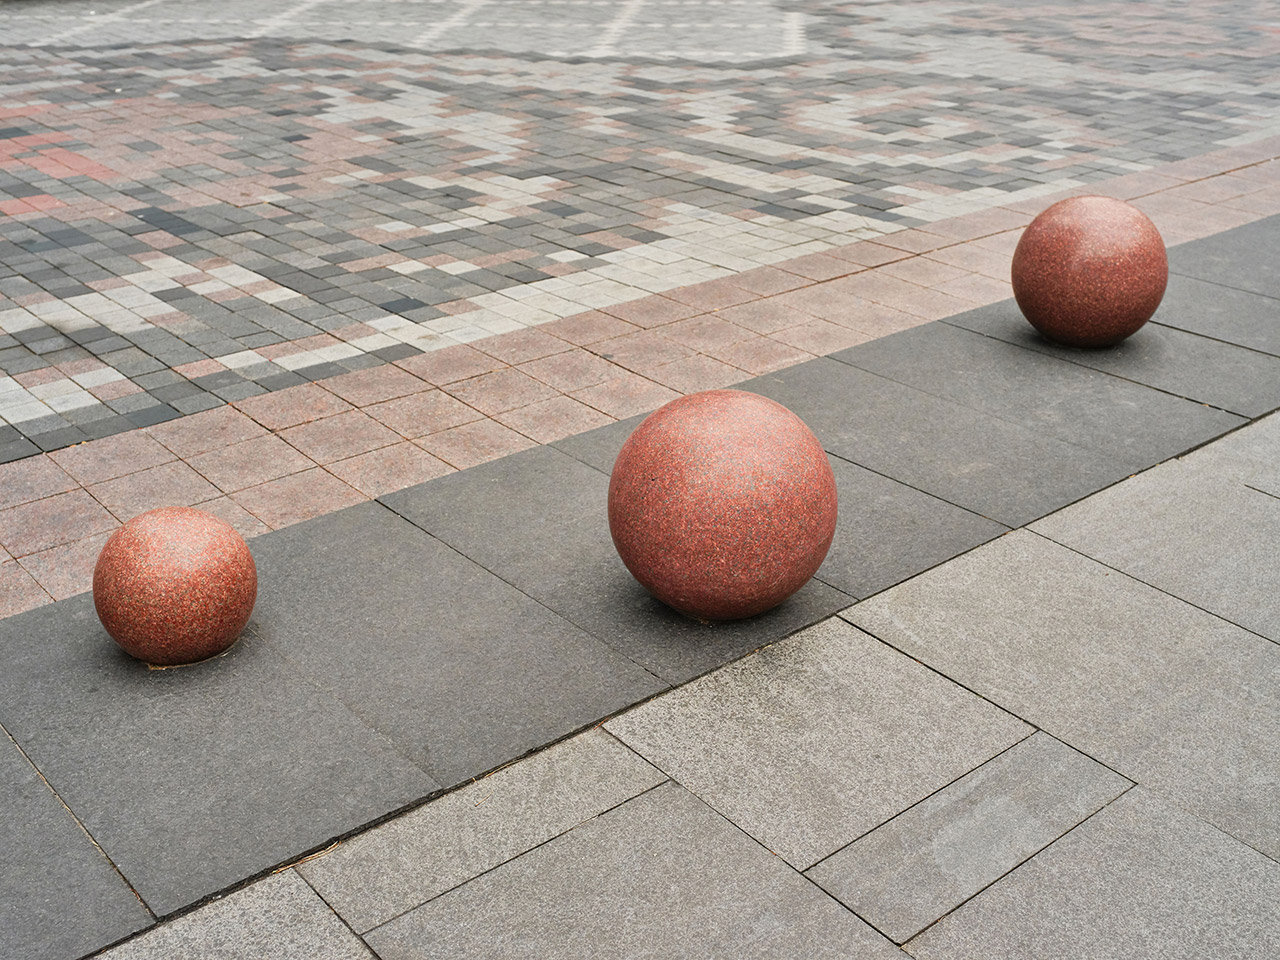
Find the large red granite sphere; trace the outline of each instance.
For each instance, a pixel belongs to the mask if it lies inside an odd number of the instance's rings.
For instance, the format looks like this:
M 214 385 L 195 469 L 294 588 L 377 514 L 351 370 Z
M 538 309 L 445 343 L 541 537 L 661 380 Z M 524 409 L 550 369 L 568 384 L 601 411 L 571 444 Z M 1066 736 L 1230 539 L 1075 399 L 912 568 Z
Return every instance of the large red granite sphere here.
M 1114 344 L 1133 334 L 1156 312 L 1167 285 L 1168 267 L 1165 245 L 1156 227 L 1142 211 L 1121 200 L 1099 196 L 1082 196 L 1059 201 L 1040 213 L 1024 231 L 1012 260 L 1012 285 L 1017 304 L 1030 323 L 1048 339 L 1071 346 L 1098 347 Z
M 149 511 L 131 519 L 110 537 L 98 557 L 93 578 L 93 597 L 98 616 L 111 637 L 129 654 L 154 665 L 188 664 L 207 659 L 225 651 L 237 638 L 248 620 L 256 599 L 258 574 L 251 554 L 242 536 L 222 519 L 192 507 L 169 507 Z
M 613 540 L 623 562 L 638 581 L 656 597 L 683 614 L 703 620 L 729 620 L 750 617 L 775 607 L 803 586 L 822 564 L 834 536 L 838 499 L 833 474 L 820 442 L 798 417 L 782 405 L 753 393 L 714 389 L 674 400 L 646 418 L 623 445 L 611 474 L 607 513 Z

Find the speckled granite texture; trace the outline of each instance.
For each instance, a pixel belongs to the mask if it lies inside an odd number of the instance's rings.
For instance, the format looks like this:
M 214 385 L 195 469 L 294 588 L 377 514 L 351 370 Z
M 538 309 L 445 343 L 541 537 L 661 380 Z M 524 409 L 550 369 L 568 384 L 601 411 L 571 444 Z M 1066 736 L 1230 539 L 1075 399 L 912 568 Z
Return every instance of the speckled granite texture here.
M 838 508 L 834 476 L 820 442 L 802 421 L 782 405 L 753 393 L 709 390 L 671 402 L 648 417 L 623 445 L 613 470 L 609 490 L 609 522 L 615 545 L 628 569 L 655 596 L 686 615 L 709 620 L 741 619 L 770 610 L 803 586 L 818 569 L 831 546 Z

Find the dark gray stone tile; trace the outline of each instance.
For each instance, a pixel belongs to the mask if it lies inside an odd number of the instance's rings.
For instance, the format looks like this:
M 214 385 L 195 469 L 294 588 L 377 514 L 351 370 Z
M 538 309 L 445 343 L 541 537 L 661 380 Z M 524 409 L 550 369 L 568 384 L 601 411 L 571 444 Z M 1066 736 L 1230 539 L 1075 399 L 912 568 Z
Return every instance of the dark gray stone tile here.
M 852 596 L 867 597 L 1008 531 L 1007 527 L 836 457 L 830 457 L 840 499 L 837 529 L 829 554 L 816 577 Z
M 705 624 L 680 615 L 652 597 L 628 572 L 612 543 L 607 520 L 608 476 L 553 448 L 541 446 L 383 497 L 381 502 L 671 684 L 686 680 L 812 623 L 850 604 L 853 598 L 814 580 L 778 608 L 750 620 Z
M 31 960 L 70 960 L 123 938 L 151 923 L 153 918 L 15 745 L 0 733 L 0 839 L 0 955 Z
M 1153 319 L 1157 323 L 1273 355 L 1280 355 L 1280 299 L 1250 293 L 1209 281 L 1171 273 L 1163 304 Z
M 863 923 L 675 784 L 664 784 L 517 859 L 372 931 L 365 938 L 383 960 L 415 960 L 424 956 L 545 960 L 607 960 L 611 958 L 716 956 L 765 960 L 790 960 L 795 957 L 889 960 L 903 955 Z
M 257 633 L 447 786 L 472 777 L 659 691 L 664 685 L 631 661 L 379 504 L 370 502 L 254 540 L 261 584 L 254 626 Z M 492 533 L 508 545 L 516 533 L 500 526 Z M 462 512 L 476 510 L 477 504 L 457 504 Z
M 1280 856 L 1280 712 L 1280 646 L 1035 534 L 1018 530 L 857 605 L 842 615 L 883 640 L 1137 782 L 1155 787 L 1185 808 L 1270 855 Z
M 1280 953 L 1280 865 L 1169 804 L 1141 786 L 1122 797 L 905 946 L 917 960 L 956 960 L 979 957 L 989 960 L 1070 960 L 1129 957 L 1168 960 L 1252 960 Z
M 101 955 L 101 960 L 243 960 L 250 957 L 268 956 L 273 960 L 373 960 L 373 955 L 359 938 L 351 932 L 305 882 L 291 870 L 279 873 L 161 926 Z
M 1274 248 L 1280 217 L 1273 216 L 1205 238 L 1177 246 L 1169 251 L 1169 272 L 1280 299 L 1280 277 L 1274 269 Z
M 1132 786 L 1131 782 L 1042 732 L 1036 733 L 810 869 L 806 874 L 898 944 L 904 942 L 1017 866 Z
M 1132 456 L 1118 457 L 1063 441 L 898 383 L 829 358 L 822 358 L 746 382 L 742 386 L 783 403 L 809 425 L 830 453 L 1010 527 L 1022 525 L 1132 473 Z
M 362 933 L 515 857 L 658 784 L 666 777 L 597 727 L 440 798 L 349 841 L 329 853 L 297 867 L 300 873 L 353 928 Z
M 1280 541 L 1280 499 L 1226 478 L 1208 466 L 1198 467 L 1188 460 L 1165 464 L 1037 522 L 1032 530 L 1280 643 L 1280 563 L 1276 563 L 1276 546 Z
M 794 866 L 803 870 L 1030 734 L 1028 725 L 835 618 L 610 720 L 605 728 Z
M 591 466 L 607 475 L 611 474 L 617 455 L 625 441 L 640 423 L 646 418 L 646 414 L 636 416 L 574 435 L 554 442 L 550 445 Z
M 1069 378 L 1048 378 L 1044 373 L 1055 369 L 1040 362 L 1029 365 L 1026 375 L 1033 379 L 1020 386 L 1029 393 L 1037 383 L 1054 383 L 1064 394 L 1045 393 L 1042 402 L 1054 405 L 1064 417 L 1085 413 L 1078 428 L 1094 432 L 1099 440 L 1111 435 L 1118 444 L 1128 442 L 1149 430 L 1175 444 L 1184 430 L 1216 424 L 1212 413 L 1170 397 L 1143 395 L 1135 384 L 1143 384 L 1201 404 L 1208 404 L 1250 418 L 1280 407 L 1280 358 L 1152 322 L 1121 343 L 1101 350 L 1064 347 L 1044 339 L 1024 320 L 1014 301 L 1006 301 L 948 318 L 944 325 L 954 325 L 1017 346 L 1122 379 L 1105 390 L 1083 384 L 1072 391 Z M 1157 317 L 1183 312 L 1168 296 Z M 1090 418 L 1080 406 L 1091 397 L 1099 404 Z M 1171 418 L 1171 425 L 1161 428 L 1161 417 Z M 1227 294 L 1248 295 L 1218 287 Z M 1274 304 L 1280 314 L 1280 301 L 1265 301 Z M 1108 418 L 1107 405 L 1114 407 Z M 1168 446 L 1156 446 L 1157 453 Z
M 294 667 L 249 635 L 219 659 L 182 669 L 154 670 L 122 653 L 100 627 L 89 593 L 0 622 L 0 645 L 6 660 L 0 675 L 0 720 L 151 908 L 162 916 L 433 792 L 438 785 Z
M 1026 350 L 945 322 L 913 328 L 836 353 L 833 358 L 1070 443 L 1106 452 L 1138 469 L 1177 455 L 1240 424 L 1241 418 L 1046 354 L 1051 351 Z M 1237 355 L 1236 379 L 1251 379 L 1280 403 L 1280 360 L 1167 330 L 1167 335 L 1208 345 L 1208 354 L 1224 349 Z M 1246 400 L 1250 384 L 1244 384 L 1237 396 L 1240 405 L 1261 413 L 1267 399 Z

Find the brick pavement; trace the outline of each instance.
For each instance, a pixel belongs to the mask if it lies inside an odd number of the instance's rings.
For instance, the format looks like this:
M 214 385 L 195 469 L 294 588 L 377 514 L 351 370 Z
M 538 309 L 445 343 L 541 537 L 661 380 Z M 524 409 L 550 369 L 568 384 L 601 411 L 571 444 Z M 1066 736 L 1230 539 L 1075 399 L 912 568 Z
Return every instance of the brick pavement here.
M 800 276 L 825 281 L 844 269 L 840 247 L 873 239 L 1262 140 L 1277 133 L 1275 47 L 1264 4 L 1200 3 L 1171 23 L 1133 5 L 865 4 L 747 0 L 481 0 L 460 4 L 320 0 L 279 7 L 231 1 L 211 11 L 188 0 L 76 2 L 0 2 L 0 463 L 283 389 L 598 310 L 627 319 L 650 296 L 812 255 Z M 811 322 L 781 346 L 758 342 L 697 361 L 676 355 L 662 387 L 760 369 L 797 351 L 822 352 L 848 334 Z M 585 396 L 593 415 L 560 400 L 551 410 L 563 421 L 616 414 L 617 402 Z M 986 295 L 986 281 L 957 275 L 936 281 L 944 293 Z M 752 293 L 774 294 L 777 273 L 744 277 Z M 1233 201 L 1235 184 L 1219 184 L 1190 199 Z M 714 286 L 692 307 L 726 307 Z M 485 443 L 512 438 L 490 426 Z

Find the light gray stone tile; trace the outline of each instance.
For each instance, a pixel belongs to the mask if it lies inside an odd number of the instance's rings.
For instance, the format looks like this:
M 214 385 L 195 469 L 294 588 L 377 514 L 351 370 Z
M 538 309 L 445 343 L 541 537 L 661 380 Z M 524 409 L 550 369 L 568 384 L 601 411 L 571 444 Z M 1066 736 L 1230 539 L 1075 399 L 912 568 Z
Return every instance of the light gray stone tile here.
M 1130 781 L 1045 734 L 1038 732 L 807 871 L 809 876 L 895 942 L 902 943 L 1036 853 L 1130 787 Z
M 1280 563 L 1276 563 L 1276 547 L 1280 540 L 1280 500 L 1220 476 L 1210 463 L 1202 469 L 1185 462 L 1171 462 L 1133 478 L 1035 523 L 1032 530 L 1280 643 Z
M 1238 481 L 1257 490 L 1280 497 L 1280 414 L 1272 414 L 1184 456 L 1183 462 L 1200 469 L 1211 470 L 1219 476 Z
M 848 958 L 852 960 L 902 960 L 903 954 L 854 916 L 675 784 L 665 784 L 501 867 L 372 931 L 366 938 L 383 960 L 420 960 L 424 957 L 583 960 L 691 957 L 730 957 L 740 960 Z
M 1280 687 L 1280 647 L 1236 626 L 1030 532 L 1017 531 L 853 607 L 844 616 L 871 633 L 1138 782 L 1155 787 L 1198 815 L 1271 855 L 1280 855 Z
M 363 932 L 502 863 L 656 785 L 665 777 L 605 732 L 597 728 L 504 769 L 351 840 L 331 852 L 297 867 L 300 872 L 354 929 Z
M 1134 789 L 905 946 L 917 960 L 1029 960 L 1100 960 L 1114 958 L 1159 958 L 1163 960 L 1253 960 L 1280 955 L 1280 865 L 1139 787 Z
M 977 766 L 1031 732 L 1024 723 L 834 618 L 607 722 L 610 731 L 795 867 L 805 868 Z
M 246 960 L 259 957 L 274 960 L 373 960 L 368 949 L 294 872 L 286 871 L 270 877 L 146 933 L 102 955 L 100 960 Z

